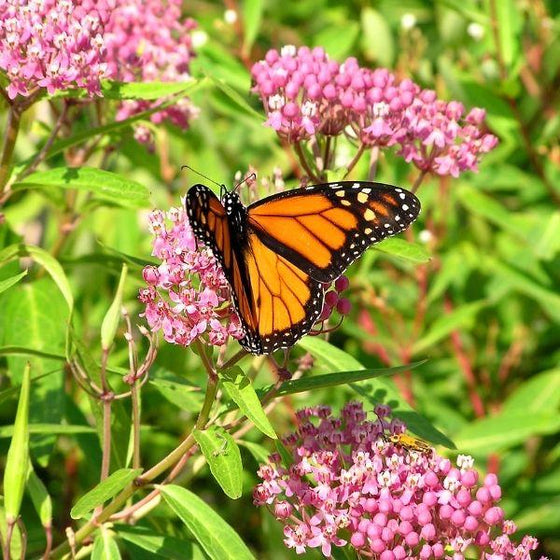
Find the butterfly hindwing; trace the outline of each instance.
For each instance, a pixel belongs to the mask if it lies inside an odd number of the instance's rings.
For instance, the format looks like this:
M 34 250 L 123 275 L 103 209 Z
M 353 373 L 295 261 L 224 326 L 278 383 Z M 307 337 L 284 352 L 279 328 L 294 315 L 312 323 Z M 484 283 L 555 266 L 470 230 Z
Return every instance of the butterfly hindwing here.
M 297 266 L 319 282 L 330 282 L 335 279 L 372 244 L 406 229 L 419 213 L 420 203 L 414 195 L 406 190 L 379 183 L 343 181 L 283 192 L 257 202 L 248 208 L 248 222 L 265 245 Z

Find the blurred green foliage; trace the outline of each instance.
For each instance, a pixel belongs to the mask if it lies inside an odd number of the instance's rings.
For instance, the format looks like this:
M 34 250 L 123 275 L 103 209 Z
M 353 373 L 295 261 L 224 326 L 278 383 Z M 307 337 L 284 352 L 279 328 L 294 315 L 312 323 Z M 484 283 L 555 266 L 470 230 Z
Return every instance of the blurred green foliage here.
M 186 163 L 221 182 L 232 183 L 234 172 L 254 167 L 262 177 L 280 165 L 287 180 L 296 183 L 292 161 L 272 130 L 264 127 L 258 99 L 250 93 L 249 67 L 270 49 L 287 44 L 323 46 L 334 59 L 356 56 L 362 64 L 387 67 L 437 91 L 440 97 L 487 109 L 487 124 L 501 144 L 485 159 L 478 174 L 467 173 L 456 180 L 427 177 L 419 192 L 424 211 L 414 227 L 414 241 L 423 245 L 431 260 L 419 263 L 372 249 L 349 270 L 354 311 L 329 341 L 366 368 L 397 366 L 426 359 L 424 364 L 389 378 L 286 397 L 269 418 L 277 434 L 289 432 L 294 408 L 313 403 L 327 403 L 338 409 L 346 400 L 389 401 L 413 431 L 437 443 L 454 442 L 458 452 L 474 455 L 480 469 L 499 473 L 507 516 L 515 520 L 521 532 L 539 537 L 543 555 L 560 556 L 560 5 L 554 1 L 472 0 L 345 2 L 311 0 L 289 3 L 250 0 L 226 6 L 240 11 L 236 23 L 227 23 L 221 3 L 186 3 L 183 10 L 198 21 L 201 44 L 191 70 L 199 81 L 188 93 L 201 113 L 187 133 L 169 126 L 156 128 L 156 150 L 152 154 L 134 140 L 130 126 L 107 121 L 93 125 L 93 110 L 78 113 L 68 137 L 52 146 L 38 189 L 22 182 L 3 210 L 0 234 L 0 322 L 0 425 L 13 425 L 25 361 L 32 362 L 30 424 L 46 425 L 31 436 L 31 452 L 36 471 L 52 497 L 55 541 L 61 541 L 72 504 L 98 482 L 101 458 L 98 417 L 65 368 L 69 312 L 82 346 L 82 361 L 95 369 L 101 358 L 100 326 L 115 294 L 123 262 L 129 267 L 123 300 L 134 323 L 142 323 L 137 293 L 142 284 L 141 269 L 152 251 L 144 213 L 151 208 L 179 205 L 179 197 L 197 178 L 178 169 Z M 163 344 L 142 393 L 142 464 L 154 465 L 192 429 L 206 375 L 196 354 Z M 188 467 L 180 480 L 231 524 L 259 558 L 278 559 L 296 557 L 281 546 L 281 530 L 270 515 L 251 506 L 258 455 L 274 447 L 258 430 L 250 431 L 240 452 L 244 466 L 242 499 L 229 500 L 200 461 Z M 191 536 L 163 503 L 135 527 L 114 526 L 123 553 L 136 558 L 177 558 Z M 25 112 L 16 149 L 17 164 L 39 151 L 53 123 L 42 103 Z M 101 139 L 69 193 L 49 168 L 63 168 L 95 131 L 94 126 L 103 126 Z M 131 403 L 118 400 L 113 409 L 114 469 L 126 466 Z M 377 180 L 408 186 L 414 181 L 409 166 L 390 154 L 383 154 Z M 30 553 L 40 553 L 45 543 L 40 520 L 28 495 L 22 504 Z M 108 363 L 112 383 L 119 384 L 129 360 L 122 325 Z M 318 353 L 313 374 L 359 369 L 348 363 L 340 368 L 331 350 L 324 353 L 306 338 L 296 354 L 310 347 Z M 16 244 L 41 247 L 48 256 L 23 248 L 8 262 L 1 250 Z M 273 374 L 261 363 L 258 387 L 274 381 Z M 2 468 L 10 441 L 0 428 Z M 367 175 L 366 160 L 353 172 L 355 177 Z M 204 557 L 193 543 L 189 557 Z M 96 538 L 113 543 L 111 533 Z M 98 102 L 109 112 L 110 100 Z

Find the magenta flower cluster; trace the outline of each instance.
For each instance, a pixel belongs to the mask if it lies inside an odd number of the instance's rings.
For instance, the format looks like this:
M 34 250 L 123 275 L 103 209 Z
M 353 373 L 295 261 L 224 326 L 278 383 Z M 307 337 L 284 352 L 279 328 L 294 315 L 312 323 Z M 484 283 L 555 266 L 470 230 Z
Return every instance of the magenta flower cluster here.
M 397 153 L 422 170 L 431 171 L 440 175 L 457 175 L 464 170 L 476 170 L 481 155 L 491 150 L 497 143 L 496 137 L 483 131 L 484 110 L 476 108 L 465 116 L 463 106 L 457 102 L 446 103 L 438 99 L 432 90 L 423 90 L 409 79 L 399 80 L 385 68 L 373 69 L 361 68 L 355 58 L 348 58 L 341 64 L 331 60 L 322 48 L 284 46 L 281 51 L 270 50 L 262 61 L 257 62 L 251 69 L 255 84 L 253 91 L 260 96 L 267 114 L 266 125 L 274 129 L 283 138 L 293 143 L 309 139 L 316 134 L 334 136 L 344 133 L 357 140 L 365 147 L 397 147 Z
M 285 544 L 301 555 L 308 548 L 320 548 L 324 557 L 331 557 L 332 547 L 351 547 L 359 558 L 393 560 L 464 559 L 468 548 L 470 556 L 486 560 L 529 560 L 531 551 L 539 545 L 535 538 L 525 536 L 518 545 L 510 537 L 517 530 L 513 522 L 505 520 L 503 511 L 497 504 L 502 496 L 496 475 L 488 474 L 481 485 L 471 457 L 459 455 L 455 465 L 435 452 L 420 452 L 391 441 L 388 435 L 402 433 L 406 427 L 400 420 L 390 418 L 391 408 L 382 405 L 375 407 L 376 420 L 367 420 L 362 403 L 348 403 L 336 418 L 328 406 L 318 406 L 298 411 L 298 430 L 284 438 L 283 442 L 294 462 L 283 466 L 280 454 L 271 455 L 270 463 L 260 467 L 258 473 L 262 481 L 254 490 L 254 504 L 261 506 L 266 505 L 284 526 Z
M 106 49 L 103 33 L 110 14 L 110 3 L 104 0 L 96 2 L 89 0 L 0 0 L 0 67 L 6 74 L 10 82 L 6 90 L 11 100 L 18 95 L 28 96 L 37 88 L 46 88 L 49 94 L 75 86 L 84 87 L 91 95 L 100 94 L 100 79 L 107 77 Z
M 152 254 L 163 262 L 158 266 L 146 266 L 142 273 L 148 286 L 140 291 L 139 298 L 146 306 L 144 315 L 152 331 L 161 330 L 166 341 L 171 343 L 187 346 L 199 338 L 213 345 L 224 345 L 230 336 L 239 339 L 244 335 L 237 315 L 230 302 L 231 298 L 230 289 L 222 270 L 209 250 L 198 247 L 184 208 L 171 208 L 166 215 L 160 211 L 153 211 L 149 217 L 149 224 L 154 237 Z
M 173 82 L 184 82 L 190 80 L 189 65 L 194 55 L 191 36 L 191 32 L 197 25 L 193 19 L 181 17 L 182 0 L 149 0 L 145 1 L 133 0 L 125 0 L 116 3 L 115 7 L 105 33 L 109 74 L 114 79 L 125 82 L 145 82 L 150 81 Z M 151 115 L 151 121 L 157 125 L 166 120 L 183 129 L 187 128 L 192 117 L 198 112 L 187 98 L 183 98 L 176 103 Z M 123 120 L 135 114 L 149 109 L 160 101 L 130 100 L 122 103 L 117 114 L 117 120 Z M 134 136 L 140 141 L 148 144 L 152 136 L 145 127 L 139 127 Z

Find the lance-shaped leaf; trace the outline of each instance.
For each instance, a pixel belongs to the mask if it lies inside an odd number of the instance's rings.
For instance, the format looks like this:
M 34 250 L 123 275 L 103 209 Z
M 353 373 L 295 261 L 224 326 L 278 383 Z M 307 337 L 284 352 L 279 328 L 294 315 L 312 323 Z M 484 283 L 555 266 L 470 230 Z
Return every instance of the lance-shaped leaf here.
M 121 309 L 123 298 L 123 294 L 124 286 L 128 270 L 126 264 L 123 264 L 118 287 L 113 301 L 103 320 L 101 328 L 101 343 L 103 351 L 108 351 L 112 344 L 117 330 L 121 315 Z
M 80 498 L 71 510 L 70 514 L 73 519 L 79 519 L 97 507 L 115 496 L 137 477 L 141 474 L 142 469 L 132 469 L 124 468 L 116 471 Z
M 8 451 L 4 476 L 5 512 L 8 523 L 14 523 L 19 514 L 28 472 L 25 467 L 29 462 L 29 431 L 28 427 L 29 405 L 30 371 L 29 362 L 24 369 L 22 384 L 11 443 Z
M 35 509 L 41 521 L 43 527 L 52 527 L 52 501 L 44 484 L 35 472 L 30 461 L 27 479 L 27 490 L 32 501 Z
M 240 450 L 232 436 L 222 428 L 217 426 L 213 426 L 206 430 L 194 430 L 193 435 L 200 447 L 207 461 L 211 471 L 214 477 L 229 498 L 236 499 L 242 495 L 242 479 L 243 471 Z
M 255 425 L 261 432 L 270 437 L 276 439 L 276 434 L 266 415 L 250 380 L 239 367 L 233 367 L 222 374 L 222 386 L 230 398 L 238 405 L 240 409 Z
M 255 560 L 253 556 L 238 534 L 209 506 L 195 494 L 184 488 L 174 485 L 159 486 L 159 488 L 166 502 L 182 521 L 200 544 L 210 559 L 215 560 Z

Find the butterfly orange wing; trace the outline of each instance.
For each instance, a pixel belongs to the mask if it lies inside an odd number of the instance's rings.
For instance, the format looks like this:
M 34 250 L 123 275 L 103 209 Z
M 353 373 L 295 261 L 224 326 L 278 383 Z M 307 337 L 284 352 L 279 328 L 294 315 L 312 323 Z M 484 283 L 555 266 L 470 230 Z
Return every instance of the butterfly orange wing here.
M 379 183 L 342 181 L 283 192 L 259 201 L 248 208 L 248 223 L 265 245 L 316 280 L 329 283 L 335 279 L 372 244 L 406 229 L 417 218 L 421 205 L 414 195 L 406 190 Z

